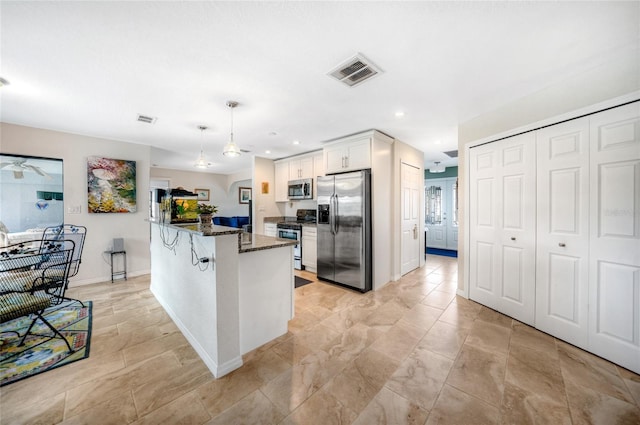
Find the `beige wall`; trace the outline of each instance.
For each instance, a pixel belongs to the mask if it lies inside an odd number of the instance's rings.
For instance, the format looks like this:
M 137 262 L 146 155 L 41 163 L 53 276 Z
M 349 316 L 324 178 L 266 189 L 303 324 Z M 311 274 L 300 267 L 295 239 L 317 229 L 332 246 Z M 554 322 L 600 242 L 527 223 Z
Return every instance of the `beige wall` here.
M 80 270 L 70 285 L 75 285 L 110 280 L 109 258 L 103 252 L 111 248 L 113 238 L 124 238 L 127 253 L 128 271 L 130 276 L 148 273 L 150 268 L 149 249 L 149 225 L 144 221 L 148 216 L 148 201 L 150 150 L 148 146 L 140 145 L 9 124 L 0 123 L 0 151 L 4 153 L 49 157 L 63 159 L 64 171 L 64 189 L 65 223 L 87 226 L 87 235 Z M 135 160 L 137 167 L 137 212 L 116 214 L 88 214 L 87 209 L 87 156 L 100 156 L 117 159 Z M 68 209 L 73 206 L 81 206 L 81 214 L 68 214 Z
M 640 89 L 640 52 L 636 55 L 618 59 L 616 63 L 608 63 L 558 84 L 552 85 L 542 90 L 460 124 L 458 132 L 459 169 L 459 213 L 458 286 L 460 291 L 464 291 L 464 263 L 468 253 L 468 248 L 465 244 L 466 240 L 465 222 L 467 205 L 466 171 L 466 156 L 465 147 L 481 139 L 491 140 L 492 135 L 506 135 L 511 131 L 527 126 L 531 127 L 544 121 L 563 114 L 570 115 L 575 111 L 622 96 L 628 95 Z
M 275 201 L 275 169 L 273 160 L 259 157 L 254 157 L 253 178 L 253 191 L 252 195 L 253 201 L 253 233 L 264 234 L 264 230 L 263 221 L 265 217 L 281 216 L 285 213 L 279 209 Z M 269 189 L 268 193 L 263 194 L 261 190 L 263 183 L 268 183 Z M 281 208 L 285 209 L 282 204 Z

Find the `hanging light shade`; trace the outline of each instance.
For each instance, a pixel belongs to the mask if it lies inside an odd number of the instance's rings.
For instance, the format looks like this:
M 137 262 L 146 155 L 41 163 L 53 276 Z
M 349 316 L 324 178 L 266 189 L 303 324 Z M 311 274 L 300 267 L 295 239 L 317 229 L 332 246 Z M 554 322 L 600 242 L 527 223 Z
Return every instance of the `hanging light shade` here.
M 203 148 L 203 132 L 208 128 L 205 126 L 198 126 L 201 132 L 201 145 L 200 154 L 199 156 L 194 164 L 195 167 L 203 169 L 209 168 L 210 164 L 206 159 Z
M 440 163 L 439 161 L 435 161 L 434 164 L 434 166 L 429 168 L 429 172 L 432 173 L 441 173 L 445 171 L 445 167 L 444 165 L 440 165 Z
M 238 104 L 238 102 L 232 101 L 227 101 L 226 105 L 231 109 L 231 129 L 229 142 L 225 146 L 223 151 L 223 155 L 230 157 L 237 157 L 242 153 L 234 141 L 233 134 L 233 110 Z

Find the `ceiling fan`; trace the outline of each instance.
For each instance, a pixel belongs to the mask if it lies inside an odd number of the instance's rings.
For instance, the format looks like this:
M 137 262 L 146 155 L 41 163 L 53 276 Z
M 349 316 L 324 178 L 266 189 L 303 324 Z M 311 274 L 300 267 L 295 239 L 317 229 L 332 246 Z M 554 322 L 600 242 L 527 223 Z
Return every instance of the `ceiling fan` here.
M 41 176 L 45 177 L 48 179 L 52 179 L 52 177 L 41 169 L 40 167 L 28 164 L 26 159 L 17 159 L 6 162 L 0 163 L 0 169 L 4 169 L 5 167 L 9 167 L 8 169 L 12 171 L 15 179 L 24 179 L 24 171 L 31 171 L 36 173 Z

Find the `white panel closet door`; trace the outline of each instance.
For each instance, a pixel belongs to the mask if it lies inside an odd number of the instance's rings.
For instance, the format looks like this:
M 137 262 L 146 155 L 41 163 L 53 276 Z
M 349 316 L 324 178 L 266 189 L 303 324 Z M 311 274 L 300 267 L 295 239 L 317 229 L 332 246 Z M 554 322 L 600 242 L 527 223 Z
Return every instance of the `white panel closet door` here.
M 535 324 L 537 328 L 583 348 L 587 346 L 587 331 L 589 236 L 589 118 L 582 118 L 542 129 L 536 132 L 537 144 L 537 209 L 536 320 Z
M 470 298 L 533 326 L 535 309 L 535 137 L 533 133 L 527 133 L 500 141 L 473 148 L 470 152 L 470 194 L 471 198 L 470 215 L 471 224 L 470 235 Z
M 589 285 L 590 312 L 589 317 L 589 350 L 640 374 L 640 104 L 636 103 L 597 114 L 590 119 L 591 149 L 590 161 L 591 169 L 591 215 Z

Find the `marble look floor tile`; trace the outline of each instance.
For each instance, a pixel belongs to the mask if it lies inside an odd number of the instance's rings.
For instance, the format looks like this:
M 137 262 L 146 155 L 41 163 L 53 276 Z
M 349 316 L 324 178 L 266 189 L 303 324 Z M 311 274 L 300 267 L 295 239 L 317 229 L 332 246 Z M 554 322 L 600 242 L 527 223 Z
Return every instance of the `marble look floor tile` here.
M 331 357 L 325 351 L 317 351 L 305 357 L 300 362 L 274 378 L 261 387 L 261 391 L 269 398 L 271 402 L 279 408 L 284 417 L 288 415 L 314 393 L 318 390 L 343 369 L 346 363 L 335 357 Z
M 451 359 L 455 359 L 463 345 L 464 342 L 467 337 L 469 330 L 456 327 L 443 322 L 437 321 L 418 344 L 418 348 L 423 348 L 445 356 Z
M 566 396 L 563 375 L 559 364 L 556 360 L 554 355 L 544 352 L 539 351 L 516 345 L 512 347 L 508 355 L 507 372 L 505 382 L 538 396 L 553 400 L 563 400 Z
M 161 337 L 149 340 L 139 344 L 134 345 L 123 350 L 125 361 L 127 366 L 130 366 L 170 350 L 176 347 L 188 345 L 186 338 L 180 333 L 173 333 Z
M 499 406 L 503 394 L 506 365 L 506 356 L 501 354 L 485 351 L 466 344 L 465 344 L 454 364 L 447 380 L 448 384 L 471 395 L 481 399 L 494 406 Z
M 400 320 L 385 333 L 381 336 L 373 343 L 372 348 L 398 361 L 404 360 L 412 351 L 425 334 L 426 330 Z
M 258 390 L 256 390 L 229 409 L 218 416 L 207 422 L 207 425 L 226 425 L 230 424 L 239 425 L 270 424 L 278 424 L 284 417 L 280 411 L 271 403 L 267 397 Z
M 309 348 L 313 351 L 321 350 L 325 350 L 332 340 L 338 337 L 341 333 L 320 323 L 310 327 L 309 328 L 294 335 L 293 339 Z
M 198 425 L 206 423 L 211 417 L 201 402 L 201 400 L 197 393 L 194 391 L 184 395 L 170 403 L 165 405 L 136 421 L 134 425 L 178 424 L 191 425 Z
M 119 424 L 128 424 L 132 423 L 138 419 L 135 404 L 130 391 L 127 391 L 113 399 L 107 400 L 94 406 L 90 409 L 82 412 L 77 415 L 66 418 L 61 424 L 68 425 Z
M 386 387 L 413 403 L 428 411 L 432 408 L 445 382 L 453 364 L 453 360 L 426 350 L 420 349 L 416 349 L 407 359 L 403 361 L 391 377 L 386 383 Z
M 402 316 L 401 320 L 428 331 L 440 316 L 443 312 L 443 310 L 422 304 L 417 304 L 408 311 Z
M 571 417 L 565 396 L 555 399 L 529 391 L 513 385 L 506 383 L 504 393 L 501 409 L 501 417 L 503 425 L 572 425 Z
M 465 343 L 485 350 L 486 351 L 492 351 L 506 355 L 509 350 L 509 344 L 511 333 L 511 329 L 478 320 L 474 322 L 468 335 Z
M 325 389 L 343 403 L 357 413 L 359 413 L 364 409 L 380 390 L 400 363 L 385 355 L 369 348 L 357 358 L 348 364 L 343 371 L 328 383 Z
M 421 301 L 421 303 L 430 306 L 441 309 L 446 309 L 451 302 L 455 296 L 455 294 L 439 291 L 437 289 L 433 291 Z
M 627 402 L 635 403 L 624 382 L 618 373 L 617 367 L 611 363 L 596 356 L 579 349 L 561 341 L 557 341 L 558 351 L 565 384 L 572 382 L 577 385 L 590 388 L 597 392 L 611 396 Z
M 354 359 L 362 353 L 367 348 L 383 336 L 385 333 L 377 328 L 373 328 L 360 323 L 358 323 L 343 332 L 330 343 L 327 346 L 329 355 L 338 359 L 339 361 L 348 362 Z
M 118 397 L 124 391 L 128 391 L 145 383 L 153 380 L 156 375 L 158 370 L 169 371 L 176 369 L 180 366 L 172 353 L 168 352 L 161 355 L 137 364 L 133 367 L 117 371 L 68 390 L 65 411 L 65 417 L 75 415 L 83 411 L 90 409 L 106 400 Z
M 310 397 L 293 412 L 281 422 L 281 425 L 325 425 L 329 424 L 336 425 L 350 425 L 355 419 L 357 414 L 341 403 L 332 395 L 321 388 Z
M 500 412 L 497 408 L 452 387 L 448 385 L 445 385 L 432 411 L 430 413 L 426 425 L 460 425 L 464 424 L 483 425 L 495 425 L 500 424 Z
M 62 393 L 46 398 L 33 404 L 31 403 L 23 403 L 20 407 L 3 400 L 0 404 L 0 423 L 5 424 L 56 424 L 62 422 L 64 415 L 65 393 Z M 0 389 L 0 393 L 4 390 Z
M 576 384 L 569 380 L 566 385 L 569 406 L 574 423 L 586 424 L 621 425 L 636 425 L 640 423 L 640 409 L 634 402 L 633 404 L 612 396 L 581 385 Z
M 295 315 L 293 319 L 288 322 L 288 328 L 289 332 L 294 333 L 298 333 L 311 327 L 315 325 L 320 322 L 320 318 L 315 315 L 311 312 L 305 309 L 300 313 Z
M 451 302 L 439 318 L 439 320 L 462 328 L 470 329 L 472 326 L 481 308 L 476 308 L 475 305 L 471 304 Z
M 167 373 L 163 371 L 157 374 L 154 380 L 143 384 L 133 389 L 133 395 L 138 414 L 143 416 L 176 399 L 194 390 L 202 385 L 215 379 L 206 366 L 201 363 L 194 365 L 188 365 Z M 158 385 L 158 381 L 162 382 L 162 385 Z
M 246 364 L 241 367 L 222 377 L 208 382 L 202 385 L 196 390 L 202 404 L 207 410 L 214 417 L 230 407 L 247 395 L 260 388 L 265 382 L 260 376 L 255 367 Z
M 364 319 L 363 324 L 367 325 L 367 326 L 376 328 L 386 332 L 408 311 L 407 307 L 393 300 L 387 302 L 370 312 L 370 314 Z
M 640 407 L 640 375 L 634 373 L 622 367 L 618 367 L 618 373 L 622 378 L 626 385 L 630 393 L 635 400 L 637 405 Z
M 477 316 L 477 320 L 508 328 L 511 330 L 512 326 L 513 319 L 510 317 L 491 309 L 487 307 L 483 306 Z
M 341 310 L 333 314 L 321 322 L 324 325 L 328 327 L 341 332 L 353 326 L 357 323 L 365 323 L 366 318 L 378 307 L 382 304 L 380 301 L 369 299 L 362 300 L 347 309 Z
M 273 352 L 280 356 L 283 359 L 290 365 L 294 365 L 299 363 L 302 359 L 313 352 L 310 348 L 306 346 L 298 340 L 291 338 L 276 345 L 272 348 Z
M 353 425 L 384 425 L 388 424 L 403 425 L 423 425 L 428 415 L 427 411 L 414 404 L 397 394 L 384 387 L 365 408 L 353 423 Z
M 510 345 L 519 345 L 540 351 L 544 351 L 548 353 L 556 354 L 556 348 L 555 339 L 551 336 L 523 323 L 513 320 L 512 323 L 512 331 Z

